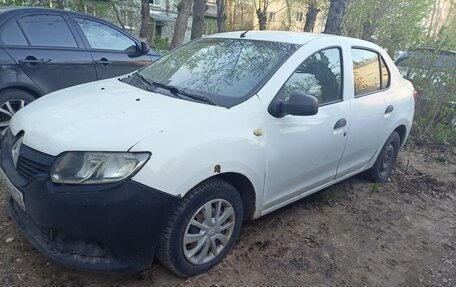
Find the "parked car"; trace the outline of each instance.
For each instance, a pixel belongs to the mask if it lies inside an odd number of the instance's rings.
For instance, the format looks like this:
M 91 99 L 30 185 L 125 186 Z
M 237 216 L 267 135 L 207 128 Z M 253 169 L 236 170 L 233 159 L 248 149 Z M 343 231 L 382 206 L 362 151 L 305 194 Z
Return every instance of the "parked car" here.
M 125 74 L 134 71 L 157 58 L 158 54 L 114 25 L 92 16 L 67 11 L 41 8 L 2 8 L 0 12 L 0 132 L 4 133 L 12 115 L 27 104 L 43 95 L 66 87 Z
M 403 77 L 413 82 L 419 94 L 420 104 L 418 108 L 424 112 L 431 110 L 432 102 L 440 104 L 440 103 L 450 111 L 446 116 L 445 122 L 456 127 L 456 97 L 454 97 L 454 92 L 456 77 L 456 51 L 439 50 L 429 49 L 415 49 L 402 52 L 394 61 Z
M 192 42 L 170 52 L 149 65 L 124 77 L 94 82 L 58 91 L 35 101 L 15 114 L 1 148 L 0 169 L 1 180 L 11 196 L 7 203 L 9 214 L 34 246 L 41 252 L 58 263 L 75 268 L 103 272 L 132 272 L 150 267 L 155 256 L 170 270 L 180 276 L 192 276 L 206 271 L 221 261 L 233 246 L 243 221 L 257 218 L 361 172 L 373 181 L 382 182 L 389 177 L 401 147 L 409 134 L 414 114 L 413 85 L 402 78 L 390 57 L 376 45 L 365 41 L 337 36 L 286 32 L 251 32 L 246 33 L 234 32 L 212 35 Z

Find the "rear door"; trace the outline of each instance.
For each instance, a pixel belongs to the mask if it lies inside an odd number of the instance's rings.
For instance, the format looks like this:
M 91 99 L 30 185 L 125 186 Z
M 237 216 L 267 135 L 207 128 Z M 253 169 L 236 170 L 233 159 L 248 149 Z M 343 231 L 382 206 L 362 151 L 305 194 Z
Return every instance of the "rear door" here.
M 75 20 L 87 46 L 90 47 L 92 56 L 95 61 L 96 70 L 98 79 L 103 79 L 118 76 L 132 72 L 151 62 L 151 57 L 148 55 L 141 55 L 137 47 L 137 42 L 120 30 L 115 27 L 91 18 L 76 17 Z
M 15 43 L 12 45 L 7 45 L 6 51 L 29 77 L 46 93 L 82 83 L 96 80 L 96 75 L 93 60 L 89 52 L 84 48 L 81 40 L 76 31 L 72 30 L 68 24 L 65 15 L 49 12 L 44 13 L 32 13 L 22 16 L 7 24 L 18 33 L 22 33 L 27 43 Z
M 364 48 L 352 47 L 350 52 L 351 58 L 349 64 L 351 68 L 351 75 L 353 78 L 353 83 L 350 89 L 353 89 L 354 97 L 350 102 L 351 116 L 351 125 L 347 142 L 343 157 L 338 169 L 337 177 L 341 177 L 364 168 L 370 164 L 388 136 L 389 136 L 391 118 L 395 111 L 393 100 L 394 94 L 390 87 L 390 73 L 386 65 L 384 60 L 378 52 Z

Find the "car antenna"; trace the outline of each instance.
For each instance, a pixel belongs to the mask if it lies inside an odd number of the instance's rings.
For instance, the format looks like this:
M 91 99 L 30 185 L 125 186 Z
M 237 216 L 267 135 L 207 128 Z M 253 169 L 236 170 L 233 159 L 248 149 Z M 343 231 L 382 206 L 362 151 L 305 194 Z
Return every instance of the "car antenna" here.
M 245 32 L 241 33 L 240 38 L 244 38 L 246 35 L 250 30 L 246 30 Z

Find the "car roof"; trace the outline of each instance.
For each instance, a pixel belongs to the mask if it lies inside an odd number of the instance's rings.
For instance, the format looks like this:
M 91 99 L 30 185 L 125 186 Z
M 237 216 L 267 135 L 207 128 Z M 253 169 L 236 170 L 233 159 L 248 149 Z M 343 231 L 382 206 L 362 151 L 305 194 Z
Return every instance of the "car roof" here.
M 230 32 L 214 34 L 207 36 L 211 38 L 227 38 L 240 39 L 238 38 L 253 40 L 272 41 L 277 42 L 281 42 L 294 44 L 298 44 L 302 45 L 312 40 L 317 38 L 328 37 L 334 37 L 334 35 L 324 34 L 320 34 L 301 32 L 277 31 L 247 31 L 249 32 L 241 31 L 237 31 L 235 32 Z M 240 36 L 244 33 L 244 38 Z
M 237 39 L 256 40 L 263 41 L 280 42 L 301 45 L 303 45 L 315 39 L 328 38 L 344 39 L 350 43 L 354 46 L 359 46 L 376 50 L 381 51 L 381 47 L 371 42 L 359 39 L 353 38 L 337 35 L 321 33 L 295 32 L 285 31 L 239 31 L 235 32 L 230 32 L 214 34 L 205 36 L 211 38 L 224 38 Z
M 56 9 L 40 7 L 4 7 L 0 8 L 0 23 L 3 17 L 4 18 L 9 18 L 10 16 L 14 16 L 17 14 L 21 14 L 31 12 L 49 12 L 65 14 L 70 14 L 83 16 L 87 18 L 91 18 L 96 19 L 99 21 L 107 22 L 105 20 L 86 14 L 70 11 L 68 10 Z

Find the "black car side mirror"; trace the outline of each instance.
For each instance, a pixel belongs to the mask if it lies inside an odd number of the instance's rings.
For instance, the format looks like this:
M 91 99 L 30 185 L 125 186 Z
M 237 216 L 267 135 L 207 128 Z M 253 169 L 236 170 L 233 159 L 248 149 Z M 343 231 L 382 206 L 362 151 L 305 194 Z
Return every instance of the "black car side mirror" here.
M 137 51 L 141 54 L 139 55 L 144 55 L 148 53 L 150 49 L 149 45 L 147 43 L 143 42 L 139 43 L 141 44 L 136 43 L 136 47 Z
M 314 96 L 313 96 L 301 91 L 294 91 L 290 96 L 289 101 L 278 100 L 273 102 L 268 109 L 271 115 L 275 117 L 282 117 L 288 114 L 298 116 L 309 116 L 314 115 L 318 113 L 318 99 Z

